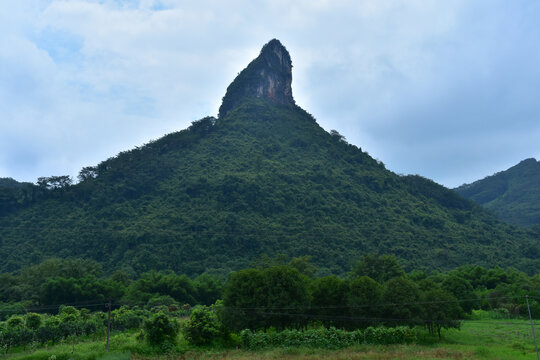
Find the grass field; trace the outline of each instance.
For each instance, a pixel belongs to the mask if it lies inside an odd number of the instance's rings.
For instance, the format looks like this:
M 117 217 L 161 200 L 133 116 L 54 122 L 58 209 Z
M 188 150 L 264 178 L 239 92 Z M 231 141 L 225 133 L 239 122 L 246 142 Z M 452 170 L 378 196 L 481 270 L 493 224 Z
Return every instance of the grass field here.
M 110 343 L 110 353 L 105 353 L 105 339 L 88 339 L 75 343 L 66 343 L 47 348 L 31 349 L 15 349 L 6 355 L 0 354 L 0 359 L 66 360 L 71 359 L 91 360 L 160 359 L 198 359 L 202 360 L 219 359 L 234 359 L 238 360 L 251 359 L 303 359 L 307 360 L 350 359 L 382 360 L 387 359 L 516 359 L 535 359 L 536 355 L 530 325 L 526 320 L 505 320 L 481 319 L 464 321 L 461 330 L 447 330 L 443 332 L 443 338 L 440 342 L 427 335 L 419 340 L 418 344 L 387 346 L 360 345 L 342 350 L 331 350 L 304 348 L 285 348 L 250 351 L 239 349 L 222 349 L 216 348 L 196 349 L 190 348 L 184 340 L 180 337 L 177 347 L 167 355 L 158 355 L 158 350 L 150 348 L 141 341 L 134 332 L 113 334 Z

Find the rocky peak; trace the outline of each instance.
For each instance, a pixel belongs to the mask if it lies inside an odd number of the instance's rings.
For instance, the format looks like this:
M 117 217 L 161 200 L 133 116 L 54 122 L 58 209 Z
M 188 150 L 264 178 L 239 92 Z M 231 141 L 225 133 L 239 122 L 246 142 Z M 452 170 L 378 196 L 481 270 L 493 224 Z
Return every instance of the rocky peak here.
M 235 79 L 228 87 L 219 110 L 219 117 L 225 116 L 228 112 L 232 110 L 246 97 L 262 98 L 278 104 L 289 105 L 294 105 L 291 86 L 292 80 L 292 64 L 290 55 L 286 49 L 279 40 L 274 39 L 264 45 L 258 57 L 251 62 Z

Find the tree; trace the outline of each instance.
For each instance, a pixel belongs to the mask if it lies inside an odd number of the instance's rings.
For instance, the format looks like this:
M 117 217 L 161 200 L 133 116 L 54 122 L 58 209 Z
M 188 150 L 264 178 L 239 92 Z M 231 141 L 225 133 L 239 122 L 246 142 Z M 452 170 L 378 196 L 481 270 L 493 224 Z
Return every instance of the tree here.
M 377 318 L 380 314 L 381 308 L 376 305 L 380 304 L 382 293 L 382 286 L 371 278 L 366 276 L 360 276 L 349 280 L 349 289 L 347 299 L 347 303 L 349 307 L 351 316 L 357 319 L 353 323 L 360 327 L 364 327 L 376 324 L 378 322 Z
M 412 325 L 417 324 L 422 317 L 422 309 L 419 304 L 421 299 L 421 295 L 417 285 L 411 280 L 403 276 L 401 277 L 395 277 L 386 282 L 384 285 L 382 296 L 382 301 L 385 305 L 383 308 L 387 324 L 405 324 Z
M 344 325 L 343 315 L 346 314 L 346 304 L 344 300 L 347 298 L 348 288 L 347 283 L 343 280 L 335 276 L 327 276 L 322 278 L 318 278 L 312 281 L 310 285 L 311 299 L 312 297 L 311 305 L 313 308 L 312 313 L 320 318 L 323 324 L 328 327 L 333 326 L 343 327 Z M 342 320 L 336 320 L 340 318 Z
M 24 320 L 22 316 L 16 315 L 12 315 L 7 321 L 7 327 L 10 329 L 15 329 L 24 327 Z
M 244 270 L 233 273 L 225 286 L 224 299 L 223 323 L 230 329 L 234 330 L 267 328 L 272 326 L 279 329 L 289 326 L 299 327 L 306 323 L 306 319 L 303 315 L 309 305 L 308 278 L 300 273 L 297 269 L 283 265 L 281 266 L 274 266 L 263 270 L 253 269 Z
M 423 298 L 423 312 L 427 321 L 426 325 L 432 335 L 436 330 L 439 341 L 441 338 L 441 328 L 455 328 L 459 329 L 461 324 L 459 320 L 461 317 L 463 311 L 458 303 L 456 298 L 449 292 L 441 289 L 432 289 L 424 293 Z
M 297 327 L 302 325 L 307 322 L 305 317 L 295 314 L 303 314 L 309 303 L 308 285 L 309 281 L 307 277 L 301 274 L 297 269 L 287 266 L 276 266 L 264 270 L 263 274 L 264 282 L 264 286 L 266 317 L 265 327 L 272 326 L 281 329 L 293 325 Z
M 145 339 L 149 344 L 154 346 L 163 344 L 164 343 L 175 344 L 179 328 L 177 321 L 168 317 L 166 314 L 161 312 L 154 315 L 143 323 L 143 331 Z
M 154 295 L 168 295 L 174 298 L 178 302 L 182 304 L 195 304 L 196 301 L 193 295 L 195 294 L 195 289 L 191 280 L 185 275 L 178 276 L 174 273 L 165 274 L 154 271 L 152 271 L 142 274 L 141 278 L 135 282 L 133 288 L 129 290 L 145 294 L 148 299 Z
M 318 270 L 316 266 L 311 263 L 312 257 L 310 256 L 302 256 L 298 257 L 294 257 L 290 260 L 289 265 L 290 266 L 297 269 L 300 273 L 309 277 L 312 278 Z
M 346 138 L 336 130 L 334 129 L 333 128 L 330 132 L 330 135 L 339 141 L 344 142 L 346 142 Z
M 262 271 L 257 269 L 248 269 L 234 272 L 226 283 L 223 295 L 224 307 L 222 314 L 222 321 L 229 329 L 237 331 L 247 328 L 252 329 L 257 329 L 263 327 L 264 323 L 261 312 L 264 312 L 264 308 L 266 304 L 265 283 L 264 277 Z
M 395 256 L 391 255 L 382 255 L 380 256 L 374 254 L 370 255 L 365 255 L 362 260 L 357 262 L 352 271 L 352 276 L 368 276 L 381 284 L 395 277 L 403 276 L 405 273 L 399 264 Z
M 64 176 L 38 177 L 37 183 L 40 188 L 48 190 L 61 189 L 66 188 L 72 184 L 72 180 L 71 177 L 67 175 L 62 175 Z
M 96 167 L 89 166 L 87 167 L 83 167 L 79 173 L 78 176 L 78 180 L 81 182 L 91 179 L 96 178 L 98 175 L 98 168 Z
M 450 293 L 456 298 L 461 300 L 461 307 L 466 313 L 470 313 L 476 307 L 478 307 L 478 303 L 476 300 L 477 297 L 471 284 L 469 281 L 458 275 L 454 274 L 450 274 L 443 280 L 442 285 L 442 289 Z M 467 300 L 469 301 L 462 301 Z
M 26 327 L 30 329 L 35 331 L 36 330 L 41 326 L 42 320 L 40 314 L 34 313 L 29 313 L 26 315 L 26 319 L 25 323 Z
M 214 277 L 206 273 L 200 275 L 194 279 L 193 283 L 195 290 L 197 303 L 204 305 L 210 305 L 214 303 L 222 297 L 223 291 L 223 285 L 221 281 Z
M 193 309 L 190 315 L 190 319 L 185 323 L 182 329 L 184 336 L 188 342 L 196 346 L 207 345 L 218 339 L 224 339 L 226 336 L 226 332 L 223 326 L 220 322 L 215 312 L 211 307 L 204 306 L 200 306 Z

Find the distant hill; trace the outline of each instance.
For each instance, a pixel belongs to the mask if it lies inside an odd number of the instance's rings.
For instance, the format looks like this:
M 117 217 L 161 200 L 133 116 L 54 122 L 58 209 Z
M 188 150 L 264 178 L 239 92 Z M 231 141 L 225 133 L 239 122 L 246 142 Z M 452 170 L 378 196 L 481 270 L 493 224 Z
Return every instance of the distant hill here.
M 25 182 L 19 182 L 11 178 L 0 178 L 0 216 L 9 213 L 17 208 L 27 200 L 27 196 L 32 193 L 33 184 Z
M 506 170 L 487 177 L 470 184 L 463 185 L 455 189 L 459 194 L 472 200 L 497 214 L 503 220 L 513 224 L 525 226 L 540 225 L 540 163 L 533 158 L 522 161 L 518 164 Z
M 13 179 L 8 177 L 9 178 L 0 178 L 0 188 L 7 188 L 12 189 L 23 188 L 28 186 L 32 184 L 31 183 L 23 182 L 19 182 Z
M 336 131 L 327 132 L 318 125 L 313 117 L 294 103 L 290 85 L 292 80 L 290 55 L 278 40 L 273 40 L 262 49 L 261 53 L 228 88 L 218 118 L 208 117 L 194 122 L 190 127 L 81 170 L 79 184 L 71 185 L 65 177 L 46 178 L 26 192 L 23 202 L 0 217 L 0 271 L 12 271 L 52 256 L 93 258 L 102 263 L 108 272 L 121 268 L 137 273 L 153 269 L 169 269 L 188 274 L 197 274 L 206 271 L 224 273 L 247 266 L 264 255 L 310 256 L 323 273 L 345 273 L 352 263 L 366 253 L 396 254 L 408 269 L 447 269 L 466 264 L 513 266 L 533 273 L 540 264 L 537 232 L 507 225 L 474 203 L 421 176 L 398 176 L 359 148 L 350 144 Z

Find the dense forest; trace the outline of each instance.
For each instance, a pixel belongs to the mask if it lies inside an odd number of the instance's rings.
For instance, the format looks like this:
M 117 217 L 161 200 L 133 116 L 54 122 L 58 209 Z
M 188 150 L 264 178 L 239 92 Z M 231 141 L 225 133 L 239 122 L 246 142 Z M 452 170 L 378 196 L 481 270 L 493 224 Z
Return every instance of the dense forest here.
M 225 273 L 244 267 L 262 254 L 286 253 L 291 256 L 311 255 L 323 274 L 342 274 L 350 267 L 352 259 L 366 253 L 391 253 L 407 261 L 406 268 L 447 269 L 472 262 L 486 266 L 511 264 L 525 271 L 533 272 L 538 261 L 538 233 L 504 224 L 472 202 L 429 180 L 418 176 L 397 176 L 356 146 L 350 144 L 337 132 L 328 133 L 318 126 L 312 116 L 297 107 L 292 108 L 249 99 L 222 119 L 207 118 L 194 122 L 190 128 L 167 136 L 82 170 L 77 185 L 64 176 L 40 178 L 36 186 L 3 190 L 0 241 L 1 271 L 9 271 L 40 262 L 49 257 L 83 257 L 100 261 L 108 273 L 122 268 L 131 273 L 168 269 L 192 275 L 206 271 Z

